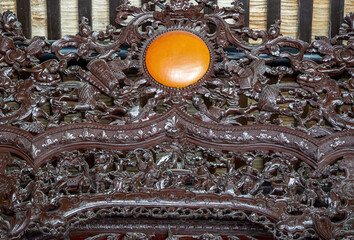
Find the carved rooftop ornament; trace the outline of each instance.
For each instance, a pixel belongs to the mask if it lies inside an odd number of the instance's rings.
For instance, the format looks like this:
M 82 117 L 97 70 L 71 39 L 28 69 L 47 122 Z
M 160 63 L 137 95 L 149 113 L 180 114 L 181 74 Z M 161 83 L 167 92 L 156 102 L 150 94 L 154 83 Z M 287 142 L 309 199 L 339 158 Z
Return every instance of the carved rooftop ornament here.
M 354 115 L 354 14 L 347 15 L 338 35 L 331 39 L 319 36 L 312 44 L 280 35 L 280 20 L 267 31 L 256 31 L 243 26 L 244 11 L 237 0 L 232 8 L 220 8 L 211 2 L 197 0 L 196 6 L 188 1 L 174 0 L 170 2 L 152 1 L 138 8 L 126 2 L 118 7 L 116 21 L 119 27 L 108 26 L 106 31 L 92 32 L 87 19 L 82 18 L 78 35 L 65 37 L 51 44 L 41 37 L 25 38 L 15 15 L 9 11 L 0 15 L 0 238 L 7 239 L 189 239 L 348 239 L 353 237 Z M 180 59 L 164 62 L 164 52 Z M 181 38 L 186 45 L 180 46 L 170 39 Z M 263 40 L 257 45 L 250 44 L 246 39 Z M 189 55 L 199 57 L 190 62 Z M 203 13 L 207 6 L 211 13 Z

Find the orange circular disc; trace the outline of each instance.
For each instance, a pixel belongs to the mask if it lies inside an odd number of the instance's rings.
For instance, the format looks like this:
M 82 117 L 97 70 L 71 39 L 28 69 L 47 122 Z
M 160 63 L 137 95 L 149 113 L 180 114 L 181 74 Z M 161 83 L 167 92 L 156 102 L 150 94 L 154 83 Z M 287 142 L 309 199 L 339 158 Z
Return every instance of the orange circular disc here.
M 163 34 L 156 38 L 149 46 L 145 55 L 145 61 L 147 69 L 152 78 L 153 78 L 158 82 L 169 87 L 183 88 L 197 82 L 198 80 L 202 78 L 209 68 L 210 60 L 210 53 L 208 48 L 204 41 L 194 34 L 186 31 L 172 31 Z

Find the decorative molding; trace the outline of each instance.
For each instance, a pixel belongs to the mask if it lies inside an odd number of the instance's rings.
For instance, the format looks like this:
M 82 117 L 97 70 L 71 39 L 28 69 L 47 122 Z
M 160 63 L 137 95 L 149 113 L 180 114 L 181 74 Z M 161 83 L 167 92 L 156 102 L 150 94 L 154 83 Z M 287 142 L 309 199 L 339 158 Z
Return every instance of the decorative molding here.
M 26 38 L 15 15 L 8 11 L 0 15 L 0 239 L 29 239 L 70 238 L 81 234 L 90 239 L 259 239 L 272 236 L 276 239 L 349 239 L 354 233 L 352 228 L 354 141 L 353 95 L 354 91 L 354 14 L 347 15 L 338 35 L 330 39 L 320 36 L 312 44 L 280 35 L 280 21 L 276 21 L 268 31 L 257 31 L 244 27 L 244 12 L 239 1 L 234 2 L 234 8 L 220 8 L 211 2 L 201 0 L 195 5 L 186 0 L 173 0 L 169 3 L 153 0 L 138 9 L 126 2 L 117 8 L 116 22 L 118 27 L 108 26 L 106 32 L 92 32 L 87 19 L 82 18 L 78 35 L 63 37 L 52 44 L 40 37 Z M 155 81 L 147 72 L 144 57 L 149 44 L 162 33 L 176 30 L 193 32 L 205 42 L 211 54 L 211 63 L 207 72 L 198 82 L 184 88 L 166 87 Z M 247 39 L 263 39 L 259 45 L 248 44 Z M 257 161 L 263 162 L 263 169 L 254 167 Z M 308 53 L 318 57 L 316 61 L 307 58 Z M 133 230 L 125 229 L 129 220 Z M 149 225 L 148 221 L 152 221 L 162 227 Z M 211 10 L 206 13 L 202 12 L 206 6 Z

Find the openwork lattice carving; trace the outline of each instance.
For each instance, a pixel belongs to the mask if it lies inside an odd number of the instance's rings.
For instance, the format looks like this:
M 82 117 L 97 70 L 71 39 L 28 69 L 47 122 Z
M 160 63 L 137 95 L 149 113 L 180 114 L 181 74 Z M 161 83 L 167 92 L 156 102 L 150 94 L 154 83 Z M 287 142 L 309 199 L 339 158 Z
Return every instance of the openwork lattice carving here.
M 120 27 L 108 26 L 106 32 L 92 32 L 86 18 L 81 21 L 79 33 L 74 36 L 66 36 L 52 44 L 40 37 L 26 39 L 14 14 L 8 11 L 0 15 L 0 235 L 6 239 L 34 239 L 65 238 L 83 235 L 89 239 L 260 239 L 265 236 L 280 239 L 348 239 L 353 236 L 354 122 L 354 13 L 346 16 L 339 35 L 331 39 L 319 37 L 312 44 L 280 35 L 280 20 L 267 31 L 256 31 L 243 27 L 244 12 L 237 0 L 232 8 L 221 8 L 206 1 L 197 1 L 197 6 L 185 1 L 176 0 L 169 3 L 162 1 L 152 1 L 138 9 L 127 2 L 117 8 L 117 22 Z M 161 34 L 177 30 L 191 32 L 202 39 L 210 50 L 211 62 L 205 75 L 196 83 L 183 88 L 173 88 L 162 85 L 151 77 L 145 66 L 145 54 L 150 43 Z M 261 39 L 261 43 L 256 45 L 248 43 L 247 39 Z M 211 14 L 203 14 L 204 7 L 212 8 Z M 312 53 L 317 59 L 309 58 Z

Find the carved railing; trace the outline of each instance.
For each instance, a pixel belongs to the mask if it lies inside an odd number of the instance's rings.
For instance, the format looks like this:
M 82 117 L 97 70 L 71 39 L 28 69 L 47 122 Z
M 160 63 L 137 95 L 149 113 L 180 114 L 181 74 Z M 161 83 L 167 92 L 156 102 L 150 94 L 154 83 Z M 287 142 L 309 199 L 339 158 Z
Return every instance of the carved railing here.
M 195 5 L 179 0 L 168 3 L 154 0 L 138 8 L 126 3 L 117 8 L 117 23 L 122 27 L 118 28 L 109 26 L 105 32 L 92 32 L 86 19 L 81 21 L 79 34 L 65 37 L 51 44 L 39 37 L 26 39 L 14 14 L 7 11 L 0 16 L 0 234 L 3 239 L 62 239 L 84 236 L 91 239 L 348 239 L 353 235 L 354 120 L 353 116 L 354 72 L 354 14 L 347 15 L 338 35 L 332 39 L 320 37 L 311 44 L 280 35 L 280 21 L 276 22 L 268 31 L 256 31 L 243 27 L 244 12 L 237 0 L 232 8 L 222 8 L 202 0 Z M 195 83 L 181 88 L 169 87 L 155 81 L 146 68 L 145 55 L 152 41 L 162 34 L 179 30 L 191 33 L 205 43 L 210 53 L 210 64 L 204 76 Z M 261 43 L 256 45 L 249 44 L 247 39 L 261 39 Z M 212 8 L 211 13 L 203 14 L 204 7 Z M 308 58 L 317 55 L 317 61 Z

